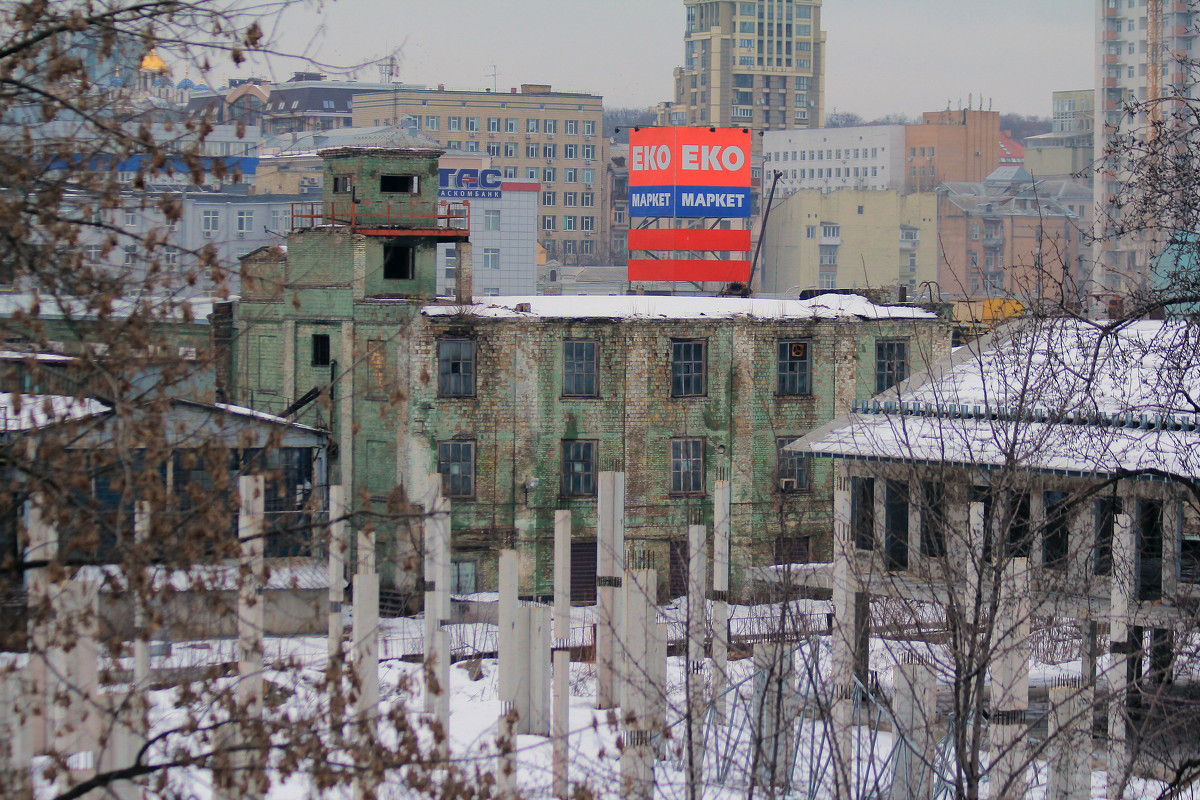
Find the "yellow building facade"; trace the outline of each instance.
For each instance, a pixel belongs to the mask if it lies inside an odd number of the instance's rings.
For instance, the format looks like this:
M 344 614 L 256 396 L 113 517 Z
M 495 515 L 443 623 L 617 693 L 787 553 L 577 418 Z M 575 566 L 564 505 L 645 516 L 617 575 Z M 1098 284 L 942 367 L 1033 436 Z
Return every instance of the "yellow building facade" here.
M 762 295 L 793 296 L 806 289 L 861 288 L 903 288 L 910 299 L 929 289 L 921 284 L 937 279 L 937 196 L 933 193 L 902 194 L 896 191 L 842 189 L 834 192 L 799 190 L 773 207 L 766 227 L 755 284 Z
M 449 149 L 488 155 L 506 179 L 538 180 L 542 185 L 539 207 L 539 242 L 551 257 L 570 264 L 606 264 L 609 256 L 609 201 L 606 188 L 607 141 L 602 130 L 602 96 L 554 91 L 549 84 L 524 84 L 507 92 L 398 88 L 389 92 L 355 95 L 353 102 L 353 124 L 356 128 L 399 124 L 406 115 L 415 118 L 417 128 Z

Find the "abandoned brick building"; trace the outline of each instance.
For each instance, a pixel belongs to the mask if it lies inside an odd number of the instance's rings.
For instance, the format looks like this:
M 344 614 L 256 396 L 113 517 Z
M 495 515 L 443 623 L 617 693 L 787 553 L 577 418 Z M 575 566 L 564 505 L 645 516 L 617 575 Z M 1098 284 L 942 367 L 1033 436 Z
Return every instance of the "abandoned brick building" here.
M 352 486 L 357 524 L 376 529 L 383 584 L 403 594 L 420 574 L 408 522 L 427 475 L 439 471 L 453 510 L 454 591 L 494 591 L 497 550 L 514 545 L 522 555 L 523 592 L 544 595 L 551 588 L 553 511 L 572 509 L 574 599 L 587 602 L 595 592 L 596 474 L 606 469 L 626 472 L 626 551 L 671 573 L 665 590 L 678 590 L 687 521 L 712 522 L 712 482 L 726 476 L 733 483 L 733 592 L 748 564 L 829 559 L 832 485 L 828 467 L 782 451 L 783 445 L 950 352 L 950 328 L 934 314 L 912 307 L 881 307 L 856 296 L 823 296 L 808 301 L 630 296 L 471 299 L 470 237 L 460 209 L 437 205 L 437 147 L 413 133 L 394 147 L 326 151 L 324 201 L 309 213 L 295 212 L 286 248 L 254 252 L 243 261 L 243 292 L 235 312 L 236 358 L 232 381 L 235 401 L 331 430 L 331 482 Z M 436 245 L 444 241 L 460 247 L 457 300 L 435 298 Z

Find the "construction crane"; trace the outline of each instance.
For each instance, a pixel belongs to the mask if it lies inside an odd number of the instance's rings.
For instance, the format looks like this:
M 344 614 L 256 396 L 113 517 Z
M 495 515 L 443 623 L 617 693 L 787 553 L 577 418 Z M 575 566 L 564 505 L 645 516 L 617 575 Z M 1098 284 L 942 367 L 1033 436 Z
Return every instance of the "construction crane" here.
M 1148 0 L 1147 5 L 1146 64 L 1146 98 L 1148 109 L 1149 136 L 1154 138 L 1157 126 L 1162 120 L 1162 103 L 1163 31 L 1164 24 L 1163 0 Z

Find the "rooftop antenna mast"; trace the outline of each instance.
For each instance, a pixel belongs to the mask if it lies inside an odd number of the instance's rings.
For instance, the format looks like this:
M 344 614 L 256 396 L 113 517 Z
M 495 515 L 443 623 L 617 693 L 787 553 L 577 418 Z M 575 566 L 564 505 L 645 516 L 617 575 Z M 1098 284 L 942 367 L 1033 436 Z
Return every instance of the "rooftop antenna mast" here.
M 492 64 L 494 65 L 489 65 L 491 68 L 490 78 L 491 76 L 493 79 L 493 92 L 498 94 L 498 79 L 497 64 Z M 485 77 L 489 76 L 489 75 L 485 75 Z

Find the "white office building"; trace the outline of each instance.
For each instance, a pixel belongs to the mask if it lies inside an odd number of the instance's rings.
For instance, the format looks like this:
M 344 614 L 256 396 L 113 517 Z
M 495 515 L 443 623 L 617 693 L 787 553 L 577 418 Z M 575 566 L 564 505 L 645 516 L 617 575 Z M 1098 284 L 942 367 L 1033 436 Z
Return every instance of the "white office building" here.
M 902 125 L 884 125 L 800 130 L 776 130 L 763 132 L 762 141 L 764 164 L 763 196 L 770 191 L 773 171 L 781 172 L 776 196 L 787 196 L 801 189 L 833 190 L 843 188 L 886 190 L 902 190 L 904 183 L 904 156 L 906 128 Z

